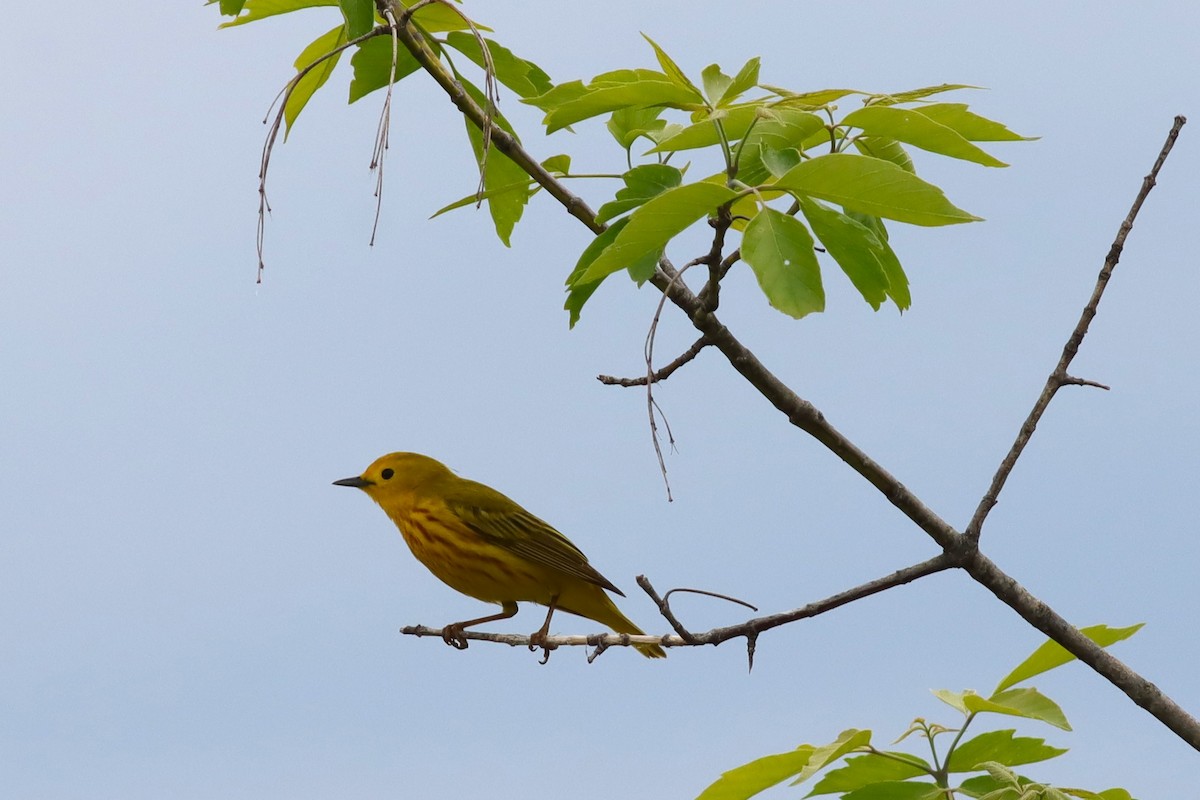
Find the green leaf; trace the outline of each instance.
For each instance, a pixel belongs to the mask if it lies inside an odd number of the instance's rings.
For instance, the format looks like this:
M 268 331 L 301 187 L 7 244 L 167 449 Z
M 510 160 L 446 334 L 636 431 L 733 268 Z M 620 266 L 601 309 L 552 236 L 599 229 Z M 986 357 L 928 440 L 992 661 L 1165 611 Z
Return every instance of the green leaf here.
M 915 170 L 911 158 L 899 142 L 893 139 L 873 136 L 855 138 L 853 143 L 858 151 L 862 154 L 891 162 L 908 172 L 915 174 Z
M 245 13 L 232 20 L 221 24 L 218 28 L 227 28 L 252 22 L 280 14 L 288 13 L 304 8 L 328 6 L 338 6 L 338 0 L 247 0 L 242 6 Z M 225 0 L 222 0 L 222 13 L 227 13 Z M 230 5 L 231 9 L 236 3 Z
M 240 13 L 245 4 L 246 0 L 220 0 L 220 10 L 221 14 L 229 16 L 235 16 Z
M 947 766 L 949 772 L 964 772 L 978 770 L 983 762 L 995 762 L 1008 766 L 1014 766 L 1047 760 L 1066 753 L 1066 749 L 1053 747 L 1046 744 L 1044 739 L 1028 737 L 1014 737 L 1015 730 L 1009 729 L 983 733 L 959 745 L 950 755 Z
M 473 193 L 442 207 L 429 217 L 433 219 L 450 211 L 476 204 L 483 200 L 487 200 L 507 192 L 522 192 L 530 196 L 537 191 L 534 180 L 528 179 L 506 186 L 499 187 L 479 193 Z
M 371 30 L 374 25 L 375 6 L 372 0 L 337 0 L 343 15 L 348 39 L 353 39 Z
M 636 167 L 626 172 L 622 177 L 625 183 L 625 187 L 617 191 L 615 200 L 602 205 L 597 214 L 597 222 L 604 223 L 642 205 L 649 200 L 667 190 L 681 185 L 683 174 L 678 168 L 662 164 L 649 164 Z
M 649 137 L 651 133 L 661 131 L 666 125 L 665 121 L 658 118 L 664 109 L 660 107 L 650 108 L 625 108 L 613 112 L 606 127 L 622 148 L 628 151 L 639 137 L 644 136 Z
M 803 93 L 796 93 L 781 87 L 774 86 L 767 84 L 758 84 L 764 89 L 785 98 L 787 103 L 796 107 L 808 109 L 820 108 L 850 94 L 868 94 L 859 90 L 849 89 L 832 89 L 820 90 Z
M 825 300 L 819 265 L 813 247 L 813 239 L 804 225 L 794 218 L 765 206 L 746 226 L 741 246 L 742 259 L 750 266 L 771 306 L 784 313 L 798 319 L 810 313 L 824 311 Z
M 597 281 L 649 255 L 661 252 L 672 238 L 723 204 L 733 199 L 737 193 L 721 185 L 710 183 L 692 183 L 665 191 L 635 210 L 629 219 L 629 223 L 612 244 L 589 267 L 580 280 L 584 282 Z
M 664 73 L 676 84 L 690 93 L 693 102 L 702 103 L 704 98 L 700 91 L 690 80 L 683 71 L 658 44 L 643 33 L 643 37 L 654 49 L 656 57 Z
M 285 140 L 298 116 L 316 91 L 326 82 L 338 63 L 341 54 L 339 53 L 326 59 L 300 79 L 287 97 L 284 109 L 286 123 Z M 347 41 L 345 25 L 339 25 L 316 39 L 303 50 L 295 61 L 295 66 L 299 72 Z
M 815 749 L 809 762 L 790 785 L 798 785 L 831 763 L 839 759 L 846 754 L 859 748 L 869 746 L 872 735 L 871 731 L 850 728 L 842 732 L 833 742 Z
M 567 154 L 560 154 L 547 158 L 540 163 L 547 171 L 553 174 L 564 175 L 568 175 L 571 163 L 571 157 Z
M 599 286 L 603 278 L 585 283 L 580 280 L 589 267 L 601 253 L 609 247 L 628 223 L 629 219 L 621 219 L 596 236 L 581 255 L 567 280 L 568 294 L 564 307 L 570 314 L 569 325 L 572 329 L 580 318 L 582 307 Z M 657 266 L 659 253 L 650 253 L 627 267 L 632 278 L 640 283 L 649 278 Z
M 843 795 L 841 800 L 937 800 L 944 797 L 942 790 L 934 784 L 930 783 L 911 781 L 886 781 L 867 786 Z
M 911 297 L 908 279 L 897 257 L 889 243 L 887 230 L 880 218 L 846 210 L 846 215 L 868 228 L 875 236 L 880 247 L 874 252 L 879 259 L 888 281 L 887 293 L 902 313 L 911 306 Z
M 1025 137 L 1015 133 L 1002 124 L 969 111 L 967 104 L 951 103 L 921 105 L 920 112 L 931 119 L 956 131 L 964 138 L 970 141 L 1033 141 L 1040 137 Z
M 873 309 L 878 310 L 889 294 L 889 281 L 880 256 L 883 247 L 875 235 L 865 226 L 850 217 L 804 196 L 800 201 L 801 209 L 817 237 Z
M 889 756 L 871 754 L 847 758 L 844 766 L 829 772 L 814 786 L 809 796 L 852 791 L 881 781 L 899 781 L 918 776 L 931 774 L 931 769 L 927 763 L 907 753 L 890 753 Z
M 798 194 L 805 194 L 840 204 L 854 211 L 923 226 L 935 226 L 976 221 L 980 219 L 952 205 L 940 189 L 888 162 L 869 157 L 850 154 L 829 154 L 805 161 L 772 184 L 772 188 L 786 189 Z
M 704 790 L 697 800 L 745 800 L 781 782 L 803 770 L 815 749 L 812 745 L 802 745 L 794 751 L 766 756 L 755 760 L 724 773 L 719 779 Z
M 623 77 L 604 80 L 605 76 L 599 76 L 581 92 L 574 84 L 561 84 L 545 94 L 521 101 L 540 107 L 548 107 L 543 121 L 548 134 L 585 119 L 624 108 L 642 108 L 650 106 L 663 106 L 686 109 L 695 106 L 695 101 L 690 92 L 668 79 L 666 75 L 648 70 L 625 70 Z
M 915 110 L 878 105 L 873 105 L 851 112 L 840 121 L 838 125 L 856 127 L 869 135 L 892 139 L 910 144 L 928 151 L 992 167 L 1008 166 L 971 143 L 951 128 L 935 121 Z
M 523 214 L 524 208 L 533 192 L 527 190 L 513 190 L 519 184 L 528 183 L 529 177 L 523 169 L 506 155 L 493 146 L 489 148 L 484 162 L 483 134 L 472 121 L 464 119 L 467 131 L 477 162 L 484 165 L 484 191 L 490 193 L 486 200 L 498 236 L 506 246 L 510 246 L 511 233 Z M 459 75 L 455 75 L 466 91 L 478 103 L 486 107 L 486 101 L 481 91 Z M 497 112 L 493 118 L 493 123 L 515 137 L 515 132 L 505 118 Z
M 888 105 L 911 102 L 936 94 L 963 89 L 980 89 L 984 87 L 962 84 L 941 84 L 935 86 L 925 87 L 893 94 L 879 95 L 872 95 L 867 102 L 874 104 Z
M 523 98 L 537 97 L 553 89 L 553 83 L 547 74 L 534 63 L 518 57 L 509 49 L 490 39 L 485 39 L 494 66 L 496 80 Z M 486 68 L 486 62 L 478 39 L 472 34 L 464 32 L 452 32 L 446 36 L 445 43 L 465 55 L 480 68 Z
M 732 78 L 724 74 L 717 64 L 712 64 L 702 70 L 702 79 L 705 95 L 712 104 L 716 105 L 732 83 Z
M 1075 656 L 1071 654 L 1056 642 L 1049 640 L 1039 647 L 998 684 L 995 691 L 999 692 L 1034 676 L 1075 660 Z M 1130 637 L 1143 627 L 1145 623 L 1141 623 L 1122 628 L 1112 628 L 1102 624 L 1079 629 L 1082 634 L 1101 647 L 1106 647 Z
M 388 74 L 391 70 L 393 51 L 393 43 L 390 37 L 379 36 L 368 40 L 359 45 L 351 60 L 354 74 L 349 87 L 349 103 L 353 103 L 365 96 L 388 85 Z M 393 82 L 397 82 L 419 69 L 419 64 L 407 48 L 401 45 L 396 50 L 396 68 Z
M 767 163 L 771 160 L 770 152 L 794 149 L 803 153 L 806 140 L 824 128 L 824 122 L 815 114 L 795 108 L 774 108 L 769 111 L 769 117 L 758 122 L 738 147 L 738 178 L 747 184 L 757 185 L 770 179 L 772 175 Z
M 663 139 L 646 153 L 673 152 L 716 145 L 720 142 L 720 136 L 715 122 L 720 121 L 728 141 L 736 141 L 745 136 L 750 127 L 758 117 L 760 105 L 744 105 L 706 112 L 704 119 L 686 127 L 674 134 Z
M 755 57 L 748 60 L 731 82 L 717 101 L 717 106 L 725 106 L 734 102 L 739 96 L 755 86 L 758 80 L 760 67 L 760 57 Z
M 1059 706 L 1036 690 L 1031 688 L 1011 689 L 993 694 L 990 698 L 985 698 L 970 690 L 962 692 L 953 692 L 946 690 L 936 690 L 932 693 L 939 699 L 967 714 L 988 713 L 995 713 L 1039 720 L 1064 730 L 1072 730 Z
M 469 30 L 471 26 L 456 9 L 448 4 L 438 3 L 421 7 L 413 15 L 413 20 L 427 33 L 433 33 Z M 492 32 L 491 28 L 475 22 L 475 29 L 482 32 Z M 418 0 L 402 0 L 401 5 L 407 8 L 415 5 Z

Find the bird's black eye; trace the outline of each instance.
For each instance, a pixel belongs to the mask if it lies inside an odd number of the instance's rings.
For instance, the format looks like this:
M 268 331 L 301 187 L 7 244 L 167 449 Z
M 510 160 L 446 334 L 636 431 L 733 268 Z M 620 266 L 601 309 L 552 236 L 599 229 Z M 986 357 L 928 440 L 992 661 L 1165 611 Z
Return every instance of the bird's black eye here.
M 394 470 L 390 468 L 384 468 L 381 473 L 381 477 L 385 480 L 390 480 L 394 474 Z

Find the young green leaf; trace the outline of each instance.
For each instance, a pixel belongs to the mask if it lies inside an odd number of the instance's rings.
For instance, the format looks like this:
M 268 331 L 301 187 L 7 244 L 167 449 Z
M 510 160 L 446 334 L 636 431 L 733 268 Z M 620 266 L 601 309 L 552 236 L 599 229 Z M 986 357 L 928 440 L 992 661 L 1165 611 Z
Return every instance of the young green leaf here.
M 553 89 L 553 83 L 547 74 L 533 62 L 518 57 L 509 49 L 490 39 L 485 39 L 495 71 L 495 77 L 502 84 L 524 99 L 543 95 Z M 465 55 L 480 68 L 486 68 L 486 61 L 478 40 L 473 34 L 462 32 L 452 32 L 446 36 L 445 43 Z
M 287 98 L 284 109 L 286 123 L 285 140 L 298 116 L 316 91 L 325 84 L 338 62 L 341 54 L 339 53 L 326 59 L 297 82 Z M 316 39 L 303 50 L 295 61 L 295 65 L 298 71 L 307 67 L 346 41 L 346 29 L 344 25 L 339 25 Z
M 892 94 L 877 94 L 870 97 L 867 102 L 873 105 L 888 105 L 912 102 L 926 97 L 945 92 L 963 89 L 980 89 L 984 87 L 962 84 L 941 84 L 935 86 L 925 87 Z
M 584 87 L 581 94 L 573 84 L 557 86 L 543 95 L 522 100 L 539 107 L 549 106 L 543 121 L 548 134 L 586 119 L 623 108 L 642 108 L 652 106 L 662 106 L 687 109 L 695 107 L 695 101 L 690 92 L 671 81 L 665 75 L 647 70 L 637 70 L 623 80 L 614 80 Z
M 1047 745 L 1044 739 L 1028 737 L 1015 737 L 1013 729 L 986 732 L 962 743 L 950 754 L 947 764 L 948 772 L 965 772 L 979 770 L 981 764 L 989 761 L 1011 766 L 1038 762 L 1054 758 L 1067 752 L 1066 748 L 1058 748 Z
M 1040 720 L 1064 730 L 1072 730 L 1059 706 L 1034 688 L 1019 688 L 993 694 L 990 698 L 984 698 L 972 692 L 965 693 L 963 697 L 964 706 L 969 711 L 975 713 L 989 712 Z
M 505 186 L 498 187 L 479 193 L 473 193 L 451 203 L 439 209 L 429 217 L 432 219 L 454 210 L 475 204 L 482 200 L 487 200 L 507 192 L 519 192 L 529 196 L 536 192 L 535 182 L 527 178 L 525 180 Z
M 926 782 L 908 781 L 885 781 L 842 795 L 840 800 L 944 800 L 945 796 L 944 791 L 935 784 Z
M 569 174 L 571 159 L 570 155 L 566 154 L 561 154 L 549 157 L 542 161 L 541 164 L 548 172 L 559 175 L 565 175 Z
M 716 145 L 720 142 L 720 136 L 716 124 L 719 120 L 728 141 L 735 141 L 744 137 L 759 115 L 759 105 L 744 105 L 706 112 L 702 120 L 683 128 L 677 133 L 663 139 L 646 153 L 673 152 Z
M 529 189 L 520 189 L 521 184 L 529 185 L 526 171 L 492 145 L 488 150 L 485 162 L 483 134 L 472 121 L 463 118 L 477 163 L 484 164 L 484 192 L 489 194 L 486 200 L 498 236 L 506 246 L 511 246 L 510 237 L 516 223 L 520 220 L 531 193 Z M 485 98 L 480 90 L 460 75 L 455 75 L 467 92 L 478 104 L 486 106 Z M 515 132 L 505 118 L 497 112 L 493 117 L 493 123 L 515 137 Z
M 354 72 L 349 89 L 349 103 L 353 103 L 370 93 L 388 86 L 388 74 L 391 69 L 393 52 L 391 39 L 387 37 L 375 37 L 360 44 L 351 59 L 351 64 Z M 396 51 L 396 68 L 392 82 L 397 82 L 419 69 L 419 64 L 407 48 L 399 46 Z
M 702 70 L 702 80 L 704 87 L 704 92 L 711 104 L 716 105 L 732 83 L 732 78 L 724 74 L 717 64 L 712 64 Z
M 217 27 L 226 28 L 249 23 L 280 14 L 289 13 L 303 8 L 329 6 L 338 6 L 338 0 L 247 0 L 242 6 L 245 13 Z M 224 0 L 222 0 L 222 13 L 228 14 Z
M 875 251 L 888 280 L 888 295 L 902 313 L 911 306 L 911 296 L 908 279 L 896 255 L 888 242 L 888 234 L 883 222 L 880 218 L 855 212 L 845 211 L 846 215 L 868 228 L 875 236 L 879 244 L 879 249 Z
M 626 186 L 616 192 L 616 199 L 601 206 L 597 214 L 597 222 L 604 223 L 642 205 L 649 200 L 667 190 L 681 185 L 683 175 L 679 169 L 665 164 L 649 164 L 635 167 L 622 176 Z
M 375 7 L 372 0 L 338 0 L 338 4 L 342 12 L 345 22 L 345 26 L 348 39 L 356 38 L 370 30 L 374 24 Z
M 772 187 L 808 195 L 840 204 L 854 211 L 923 226 L 936 226 L 981 220 L 951 204 L 940 189 L 888 162 L 869 157 L 850 154 L 829 154 L 805 161 L 775 182 Z
M 220 10 L 223 15 L 231 16 L 235 16 L 240 13 L 245 4 L 246 0 L 220 0 Z
M 907 172 L 915 174 L 915 169 L 911 158 L 899 142 L 893 139 L 874 136 L 856 137 L 853 142 L 858 151 L 864 155 L 888 161 L 899 166 Z
M 1033 141 L 1040 137 L 1025 137 L 1013 132 L 1001 123 L 986 118 L 969 111 L 967 104 L 951 103 L 921 105 L 920 112 L 931 119 L 953 129 L 969 141 Z
M 566 281 L 566 302 L 562 305 L 570 314 L 570 326 L 574 327 L 580 317 L 584 304 L 605 279 L 603 278 L 585 283 L 580 279 L 600 254 L 608 248 L 630 221 L 626 218 L 613 223 L 592 240 L 583 251 Z M 649 261 L 649 275 L 653 275 L 655 266 L 658 266 L 658 254 L 652 253 L 626 267 L 635 281 L 647 272 L 647 261 Z
M 817 237 L 873 309 L 877 310 L 888 297 L 889 282 L 880 258 L 882 245 L 870 230 L 850 217 L 807 197 L 801 197 L 800 202 L 801 209 Z
M 770 153 L 792 149 L 804 153 L 806 140 L 824 128 L 824 123 L 817 115 L 796 108 L 776 107 L 769 110 L 769 117 L 760 120 L 747 134 L 737 149 L 738 179 L 750 185 L 758 185 L 769 180 L 773 176 L 767 162 L 779 166 L 778 160 L 772 160 Z
M 664 73 L 676 84 L 689 92 L 693 102 L 702 103 L 704 98 L 700 91 L 690 80 L 683 71 L 658 44 L 643 33 L 643 37 L 654 49 L 656 57 Z
M 841 758 L 843 755 L 869 745 L 872 734 L 870 730 L 851 729 L 841 732 L 833 742 L 815 749 L 805 767 L 789 785 L 794 786 L 800 784 L 829 764 Z
M 847 758 L 843 766 L 829 772 L 813 787 L 810 796 L 848 792 L 885 781 L 900 781 L 921 775 L 928 775 L 932 773 L 932 769 L 927 762 L 907 753 L 897 752 L 884 755 L 870 754 Z
M 786 103 L 795 107 L 805 109 L 817 109 L 848 95 L 855 94 L 868 94 L 859 90 L 849 89 L 834 89 L 820 90 L 802 93 L 793 92 L 784 88 L 766 84 L 759 84 L 763 89 L 785 98 Z
M 747 61 L 725 90 L 720 98 L 716 101 L 718 106 L 726 106 L 736 101 L 738 97 L 756 85 L 758 80 L 760 67 L 760 57 L 754 57 Z
M 720 778 L 704 790 L 696 800 L 745 800 L 791 777 L 805 768 L 815 749 L 812 745 L 801 745 L 796 750 L 762 757 L 724 773 Z
M 804 225 L 794 218 L 765 206 L 746 226 L 741 246 L 742 259 L 750 266 L 771 306 L 784 313 L 798 319 L 810 313 L 824 311 L 825 300 L 819 265 L 813 247 L 813 239 Z
M 1056 642 L 1049 640 L 1039 647 L 998 684 L 995 691 L 999 692 L 1034 676 L 1075 660 L 1075 656 L 1071 654 Z M 1144 623 L 1134 625 L 1122 628 L 1112 628 L 1102 624 L 1079 629 L 1082 634 L 1103 648 L 1130 637 L 1143 627 Z
M 928 151 L 992 167 L 1008 166 L 971 143 L 954 130 L 923 115 L 920 111 L 881 105 L 872 105 L 853 111 L 842 119 L 839 125 L 859 128 L 869 135 L 892 139 L 910 144 Z
M 625 108 L 613 112 L 607 124 L 610 133 L 622 148 L 628 151 L 639 137 L 648 136 L 653 132 L 661 131 L 667 123 L 659 118 L 664 109 L 659 106 L 649 108 Z
M 673 237 L 736 196 L 732 190 L 714 183 L 691 183 L 668 190 L 654 197 L 632 213 L 628 223 L 614 241 L 588 268 L 579 281 L 586 282 L 597 281 L 650 255 L 661 252 Z

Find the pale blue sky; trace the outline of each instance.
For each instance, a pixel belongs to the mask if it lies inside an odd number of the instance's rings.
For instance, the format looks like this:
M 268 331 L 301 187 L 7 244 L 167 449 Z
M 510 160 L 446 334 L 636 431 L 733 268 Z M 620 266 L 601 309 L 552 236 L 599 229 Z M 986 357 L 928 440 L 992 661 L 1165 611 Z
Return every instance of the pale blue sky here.
M 954 722 L 929 688 L 989 688 L 1041 638 L 964 575 L 945 574 L 762 637 L 750 676 L 741 644 L 673 653 L 665 663 L 612 651 L 589 667 L 581 650 L 558 652 L 544 668 L 527 652 L 475 643 L 466 653 L 397 634 L 400 625 L 461 620 L 484 608 L 442 586 L 412 559 L 391 524 L 364 496 L 329 486 L 391 449 L 423 451 L 509 494 L 568 534 L 628 596 L 621 608 L 650 631 L 666 630 L 632 576 L 732 593 L 777 612 L 934 555 L 934 545 L 838 460 L 792 428 L 710 351 L 658 390 L 680 447 L 667 461 L 677 502 L 665 503 L 639 392 L 600 386 L 596 373 L 636 374 L 655 297 L 614 279 L 568 333 L 561 288 L 587 232 L 543 197 L 534 201 L 508 250 L 497 243 L 485 216 L 465 210 L 427 222 L 429 213 L 475 187 L 461 123 L 440 94 L 415 75 L 398 88 L 383 219 L 377 247 L 367 248 L 374 203 L 369 163 L 380 97 L 346 107 L 344 64 L 275 155 L 265 283 L 254 285 L 256 181 L 263 114 L 305 43 L 337 22 L 334 8 L 218 33 L 215 7 L 147 2 L 136 8 L 92 9 L 51 27 L 11 18 L 0 34 L 9 67 L 0 73 L 0 520 L 0 775 L 13 798 L 693 797 L 728 767 L 863 726 L 889 742 L 917 715 Z M 847 85 L 886 92 L 951 81 L 991 87 L 957 98 L 1041 141 L 992 148 L 1009 170 L 918 158 L 918 169 L 986 223 L 936 230 L 893 228 L 893 241 L 913 283 L 913 310 L 872 312 L 831 272 L 827 314 L 795 322 L 768 309 L 746 269 L 735 270 L 723 295 L 722 318 L 783 378 L 953 524 L 964 525 L 1057 356 L 1131 199 L 1177 113 L 1193 115 L 1136 228 L 1074 373 L 1112 385 L 1113 391 L 1066 389 L 1055 402 L 986 528 L 984 551 L 1076 623 L 1149 624 L 1115 652 L 1194 712 L 1200 711 L 1198 541 L 1193 499 L 1200 466 L 1196 227 L 1200 165 L 1200 9 L 1189 3 L 921 4 L 525 3 L 472 7 L 506 44 L 561 81 L 652 61 L 643 30 L 691 70 L 763 56 L 762 80 L 805 90 Z M 1120 784 L 1144 799 L 1194 791 L 1196 754 L 1105 682 L 1076 664 L 1035 683 L 1061 704 L 1077 732 L 1018 726 L 1073 752 L 1030 774 L 1096 789 Z M 595 123 L 546 139 L 510 93 L 501 102 L 536 155 L 573 151 L 577 167 L 615 171 L 623 158 Z M 742 619 L 742 612 L 714 601 L 681 598 L 677 610 L 698 630 Z M 666 314 L 657 351 L 668 359 L 695 337 L 678 316 Z M 528 608 L 503 630 L 532 631 L 542 615 Z M 562 616 L 557 632 L 590 632 L 595 626 Z

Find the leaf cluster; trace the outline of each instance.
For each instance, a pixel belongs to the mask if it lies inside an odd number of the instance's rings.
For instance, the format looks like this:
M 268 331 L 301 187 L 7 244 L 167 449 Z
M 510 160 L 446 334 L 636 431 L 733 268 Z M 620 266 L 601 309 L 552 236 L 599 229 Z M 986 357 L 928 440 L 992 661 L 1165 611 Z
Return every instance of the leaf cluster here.
M 555 84 L 541 68 L 478 32 L 490 29 L 472 22 L 452 3 L 401 1 L 399 8 L 416 7 L 409 21 L 473 99 L 491 112 L 491 122 L 519 141 L 511 124 L 495 108 L 491 95 L 467 79 L 454 60 L 459 55 L 484 72 L 487 87 L 495 81 L 541 112 L 547 134 L 599 117 L 607 117 L 607 129 L 625 153 L 626 171 L 618 174 L 572 174 L 570 155 L 553 155 L 541 165 L 555 180 L 617 178 L 622 184 L 591 220 L 597 236 L 584 250 L 568 276 L 566 309 L 574 326 L 585 303 L 607 277 L 624 269 L 639 286 L 652 276 L 672 239 L 703 220 L 741 235 L 740 247 L 724 267 L 746 261 L 771 306 L 796 319 L 825 309 L 821 254 L 832 260 L 874 310 L 891 301 L 901 312 L 912 304 L 908 278 L 889 241 L 887 221 L 923 226 L 959 224 L 980 219 L 951 203 L 940 188 L 918 177 L 907 147 L 991 167 L 1006 166 L 976 144 L 1027 139 L 957 103 L 932 101 L 945 92 L 976 87 L 948 84 L 888 94 L 841 88 L 799 92 L 760 81 L 760 58 L 751 58 L 731 76 L 715 63 L 703 69 L 697 83 L 649 36 L 657 68 L 618 69 L 591 78 Z M 348 99 L 352 103 L 417 71 L 418 61 L 405 47 L 396 48 L 371 0 L 219 0 L 221 12 L 234 17 L 225 28 L 307 8 L 337 6 L 343 20 L 305 46 L 295 61 L 298 78 L 285 100 L 285 118 L 289 132 L 313 94 L 326 83 L 344 51 L 353 48 Z M 507 246 L 529 200 L 542 188 L 529 172 L 490 145 L 489 136 L 467 120 L 467 133 L 482 178 L 477 191 L 443 207 L 434 216 L 459 208 L 486 203 L 498 236 Z M 715 154 L 718 172 L 685 183 L 687 168 L 671 165 L 671 159 L 702 159 Z M 862 106 L 838 116 L 848 97 L 860 100 Z
M 1056 642 L 1047 641 L 1011 671 L 987 698 L 972 691 L 935 690 L 934 696 L 964 715 L 958 727 L 941 726 L 918 717 L 893 744 L 909 739 L 922 740 L 931 755 L 929 759 L 904 751 L 878 749 L 871 744 L 872 732 L 860 729 L 846 729 L 835 740 L 823 745 L 805 744 L 787 752 L 764 756 L 727 772 L 700 794 L 698 800 L 744 800 L 786 781 L 793 787 L 809 781 L 831 766 L 812 787 L 807 797 L 831 795 L 847 800 L 947 800 L 958 796 L 991 800 L 1132 800 L 1130 793 L 1119 787 L 1099 792 L 1041 784 L 1015 771 L 1014 767 L 1043 762 L 1068 752 L 1034 737 L 1016 736 L 1016 729 L 992 730 L 967 738 L 967 730 L 980 715 L 991 714 L 1035 720 L 1069 731 L 1070 727 L 1060 707 L 1035 688 L 1016 685 L 1073 660 L 1072 656 Z M 1101 625 L 1080 629 L 1089 639 L 1104 647 L 1132 636 L 1141 628 L 1140 624 L 1119 629 Z M 939 747 L 944 739 L 950 739 L 946 748 Z

